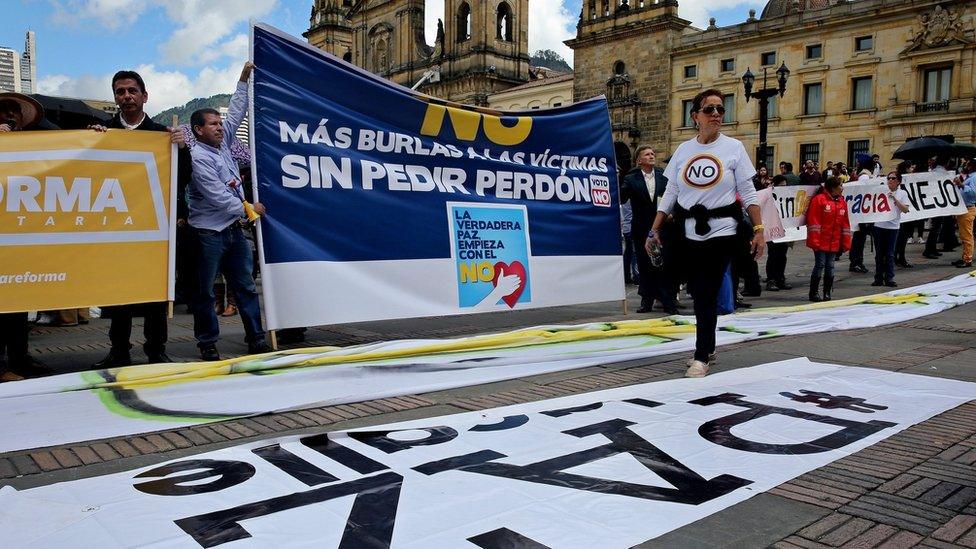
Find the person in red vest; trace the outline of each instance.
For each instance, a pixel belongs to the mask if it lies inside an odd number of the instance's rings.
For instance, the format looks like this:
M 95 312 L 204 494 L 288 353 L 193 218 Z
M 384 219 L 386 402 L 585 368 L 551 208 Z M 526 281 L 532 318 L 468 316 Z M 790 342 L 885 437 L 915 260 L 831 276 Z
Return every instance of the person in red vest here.
M 831 294 L 834 278 L 834 261 L 838 252 L 850 251 L 852 238 L 848 208 L 842 193 L 843 185 L 838 177 L 830 177 L 825 181 L 823 190 L 812 198 L 806 215 L 807 233 L 806 245 L 814 251 L 815 263 L 810 280 L 809 300 L 813 302 L 827 301 L 831 300 Z M 822 276 L 823 282 L 823 297 L 818 293 Z

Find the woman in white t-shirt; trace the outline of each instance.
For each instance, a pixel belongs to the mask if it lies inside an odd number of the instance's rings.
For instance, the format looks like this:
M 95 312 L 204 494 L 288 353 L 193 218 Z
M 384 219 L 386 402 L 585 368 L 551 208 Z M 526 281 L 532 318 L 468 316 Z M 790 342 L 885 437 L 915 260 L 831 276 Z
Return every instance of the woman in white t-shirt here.
M 677 146 L 664 174 L 669 180 L 645 247 L 660 246 L 659 228 L 669 213 L 684 224 L 685 233 L 685 270 L 693 297 L 696 322 L 696 350 L 686 373 L 689 378 L 707 375 L 710 363 L 714 361 L 717 318 L 717 298 L 723 277 L 735 252 L 744 244 L 742 235 L 737 235 L 743 207 L 737 203 L 737 195 L 747 210 L 753 226 L 750 244 L 753 255 L 760 258 L 765 245 L 759 205 L 752 181 L 756 171 L 741 142 L 720 133 L 724 113 L 723 94 L 714 88 L 698 93 L 692 104 L 692 117 L 698 128 L 698 136 Z
M 874 280 L 871 286 L 880 286 L 897 287 L 894 278 L 894 269 L 895 249 L 900 225 L 901 214 L 909 211 L 908 203 L 909 199 L 907 192 L 900 188 L 901 182 L 901 175 L 894 171 L 887 174 L 887 184 L 888 190 L 887 197 L 890 206 L 895 215 L 893 219 L 874 223 L 874 239 L 876 254 Z

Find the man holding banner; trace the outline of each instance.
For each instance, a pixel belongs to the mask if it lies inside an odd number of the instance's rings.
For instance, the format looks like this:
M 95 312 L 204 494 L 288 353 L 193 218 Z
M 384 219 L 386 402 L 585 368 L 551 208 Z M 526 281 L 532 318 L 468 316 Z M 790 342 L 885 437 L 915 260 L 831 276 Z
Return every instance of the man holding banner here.
M 151 303 L 106 307 L 102 309 L 112 318 L 109 333 L 111 348 L 107 356 L 94 364 L 94 368 L 108 368 L 131 365 L 132 361 L 130 353 L 131 346 L 132 316 L 144 316 L 144 342 L 143 348 L 149 364 L 173 362 L 165 351 L 168 334 L 167 320 L 168 306 L 166 302 Z M 134 71 L 117 71 L 112 80 L 112 92 L 120 111 L 108 121 L 106 126 L 90 126 L 97 131 L 105 131 L 109 128 L 146 131 L 169 131 L 172 141 L 180 146 L 178 175 L 180 189 L 184 188 L 189 174 L 189 158 L 186 152 L 182 133 L 176 128 L 169 128 L 152 120 L 143 109 L 149 97 L 142 77 Z M 182 192 L 178 192 L 176 203 L 177 218 L 186 219 L 186 205 Z
M 248 82 L 254 65 L 247 61 L 243 69 L 226 118 L 222 123 L 219 111 L 212 109 L 199 109 L 191 116 L 191 126 L 198 143 L 192 150 L 192 183 L 187 192 L 189 203 L 189 222 L 196 232 L 199 245 L 197 292 L 194 302 L 194 330 L 203 360 L 220 360 L 216 345 L 219 334 L 219 326 L 214 307 L 213 283 L 218 270 L 222 271 L 235 296 L 245 330 L 249 354 L 263 353 L 271 350 L 265 339 L 255 282 L 252 274 L 253 258 L 250 242 L 246 238 L 242 226 L 248 215 L 238 166 L 231 156 L 230 144 L 245 115 L 248 98 Z M 252 207 L 259 216 L 265 213 L 264 206 L 256 202 Z

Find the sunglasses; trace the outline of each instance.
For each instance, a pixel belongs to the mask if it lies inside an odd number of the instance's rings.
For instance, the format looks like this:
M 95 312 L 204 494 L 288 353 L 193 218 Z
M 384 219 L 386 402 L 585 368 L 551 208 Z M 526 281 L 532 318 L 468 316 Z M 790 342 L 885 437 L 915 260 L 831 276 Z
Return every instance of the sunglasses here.
M 898 178 L 894 176 L 888 176 L 887 179 L 890 180 L 898 180 Z
M 711 115 L 717 112 L 720 115 L 724 115 L 726 111 L 725 107 L 720 105 L 717 106 L 713 105 L 709 105 L 702 108 L 699 111 L 707 115 Z

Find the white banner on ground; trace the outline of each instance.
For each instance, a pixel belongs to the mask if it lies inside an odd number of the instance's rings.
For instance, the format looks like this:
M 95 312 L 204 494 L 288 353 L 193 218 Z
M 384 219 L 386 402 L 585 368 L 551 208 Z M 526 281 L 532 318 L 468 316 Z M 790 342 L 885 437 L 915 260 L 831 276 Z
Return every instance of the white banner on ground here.
M 694 347 L 694 316 L 678 316 L 664 318 L 574 325 L 541 326 L 509 332 L 444 340 L 401 340 L 341 348 L 302 349 L 219 362 L 142 365 L 110 370 L 67 374 L 0 385 L 0 417 L 17 418 L 5 424 L 0 443 L 3 452 L 161 430 L 295 408 L 332 405 L 406 394 L 417 394 L 565 370 L 691 351 Z M 870 327 L 906 321 L 976 300 L 976 277 L 968 274 L 946 280 L 878 295 L 791 307 L 764 309 L 719 317 L 718 346 L 760 338 Z
M 83 542 L 92 547 L 164 546 L 169 547 L 494 547 L 627 548 L 705 517 L 886 438 L 910 426 L 976 398 L 976 384 L 792 359 L 695 379 L 670 380 L 514 406 L 335 433 L 322 432 L 249 444 L 190 457 L 143 469 L 19 491 L 0 490 L 0 536 L 12 547 L 68 547 Z

